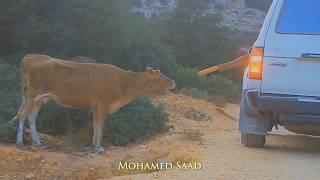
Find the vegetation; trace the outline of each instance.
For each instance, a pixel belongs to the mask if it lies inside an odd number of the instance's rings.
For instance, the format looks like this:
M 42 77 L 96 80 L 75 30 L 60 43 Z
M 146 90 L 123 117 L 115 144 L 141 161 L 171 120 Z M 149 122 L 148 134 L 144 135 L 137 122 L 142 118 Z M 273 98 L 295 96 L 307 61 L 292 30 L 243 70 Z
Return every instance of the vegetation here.
M 204 94 L 216 95 L 220 95 L 225 97 L 231 101 L 233 101 L 237 100 L 240 95 L 240 85 L 220 75 L 212 75 L 208 78 L 200 77 L 197 74 L 198 70 L 195 68 L 180 67 L 178 70 L 177 77 L 176 79 L 178 84 L 178 88 L 196 88 L 202 91 L 201 95 L 197 93 L 199 95 L 194 95 L 194 97 L 200 96 L 207 96 Z M 195 92 L 191 94 L 196 94 Z
M 19 82 L 20 74 L 17 67 L 16 66 L 12 66 L 5 62 L 1 60 L 0 61 L 0 103 L 0 124 L 6 122 L 12 118 L 14 117 L 14 116 L 17 112 L 17 108 L 19 108 L 21 98 L 20 100 Z
M 138 97 L 131 103 L 127 106 L 122 108 L 118 111 L 107 118 L 107 123 L 108 125 L 105 132 L 106 137 L 111 140 L 112 143 L 116 145 L 125 145 L 138 139 L 143 139 L 147 138 L 152 137 L 160 133 L 168 130 L 169 128 L 166 123 L 168 122 L 168 116 L 164 111 L 164 107 L 161 105 L 156 107 L 152 104 L 148 98 L 144 97 Z
M 262 10 L 266 12 L 268 11 L 271 4 L 273 0 L 258 0 L 260 1 L 254 0 L 246 0 L 246 5 L 250 7 Z
M 242 40 L 235 38 L 229 30 L 218 26 L 221 16 L 217 14 L 203 16 L 203 11 L 209 1 L 202 1 L 198 3 L 189 0 L 179 1 L 177 9 L 173 14 L 162 14 L 149 18 L 132 12 L 132 5 L 139 5 L 140 1 L 118 0 L 101 1 L 97 0 L 60 0 L 56 1 L 46 0 L 29 0 L 27 1 L 4 1 L 0 3 L 0 123 L 4 123 L 10 120 L 17 112 L 21 99 L 19 83 L 20 79 L 19 64 L 23 56 L 28 53 L 39 53 L 65 59 L 71 59 L 78 56 L 94 59 L 99 63 L 110 63 L 125 69 L 136 71 L 142 71 L 148 65 L 159 69 L 168 76 L 177 81 L 178 88 L 197 88 L 210 96 L 219 95 L 233 101 L 239 97 L 239 84 L 229 80 L 230 74 L 213 75 L 208 78 L 201 78 L 197 76 L 197 68 L 202 68 L 218 64 L 236 57 Z M 167 117 L 162 107 L 155 107 L 145 98 L 139 98 L 115 114 L 108 117 L 108 128 L 106 136 L 115 144 L 123 145 L 140 137 L 155 135 L 166 128 Z M 92 116 L 90 110 L 73 110 L 60 107 L 52 102 L 42 110 L 37 121 L 39 129 L 44 132 L 63 133 L 71 129 L 77 129 L 86 125 Z

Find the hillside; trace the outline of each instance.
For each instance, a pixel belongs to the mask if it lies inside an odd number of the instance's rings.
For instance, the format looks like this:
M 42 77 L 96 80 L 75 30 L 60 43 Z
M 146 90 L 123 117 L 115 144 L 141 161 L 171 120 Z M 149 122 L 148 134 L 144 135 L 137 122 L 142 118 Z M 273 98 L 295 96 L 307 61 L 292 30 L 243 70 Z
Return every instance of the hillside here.
M 264 19 L 266 15 L 266 13 L 260 10 L 247 7 L 244 0 L 222 0 L 203 1 L 203 6 L 197 10 L 197 8 L 186 7 L 182 10 L 187 11 L 190 13 L 199 13 L 196 11 L 201 10 L 203 15 L 222 15 L 222 20 L 220 24 L 222 26 L 227 27 L 233 30 L 242 32 L 242 33 L 259 31 L 262 25 Z M 168 18 L 174 18 L 170 15 L 177 10 L 181 10 L 182 7 L 177 7 L 177 0 L 154 0 L 150 1 L 142 0 L 138 0 L 134 5 L 133 12 L 143 14 L 147 18 L 153 16 L 168 16 Z

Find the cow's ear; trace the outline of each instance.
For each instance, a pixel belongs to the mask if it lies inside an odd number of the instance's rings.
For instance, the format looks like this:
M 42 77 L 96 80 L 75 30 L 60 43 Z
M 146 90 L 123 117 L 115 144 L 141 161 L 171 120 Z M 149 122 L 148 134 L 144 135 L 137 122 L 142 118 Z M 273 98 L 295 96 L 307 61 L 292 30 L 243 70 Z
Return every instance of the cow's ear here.
M 153 68 L 148 66 L 147 68 L 146 66 L 145 72 L 152 72 Z
M 156 70 L 157 75 L 160 77 L 161 74 L 160 70 Z
M 153 74 L 155 75 L 155 79 L 159 79 L 161 74 L 160 71 L 161 70 L 153 70 Z

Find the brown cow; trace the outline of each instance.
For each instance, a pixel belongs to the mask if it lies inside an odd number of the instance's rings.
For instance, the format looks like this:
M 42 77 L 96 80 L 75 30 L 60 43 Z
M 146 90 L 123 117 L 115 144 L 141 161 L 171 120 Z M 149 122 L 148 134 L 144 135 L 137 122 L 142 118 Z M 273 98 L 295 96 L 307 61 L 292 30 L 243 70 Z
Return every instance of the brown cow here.
M 145 94 L 163 90 L 175 88 L 175 81 L 161 74 L 159 70 L 154 70 L 148 67 L 143 73 L 126 71 L 112 65 L 107 64 L 79 63 L 55 59 L 46 55 L 28 54 L 22 60 L 21 65 L 22 79 L 21 83 L 23 95 L 25 87 L 27 87 L 27 94 L 22 103 L 19 112 L 15 118 L 20 118 L 19 126 L 17 136 L 17 145 L 23 145 L 23 134 L 24 122 L 28 116 L 32 137 L 33 145 L 40 147 L 47 147 L 39 139 L 36 129 L 35 123 L 37 115 L 41 108 L 48 100 L 52 99 L 63 106 L 80 108 L 89 107 L 93 112 L 93 125 L 94 129 L 93 144 L 97 152 L 104 152 L 103 146 L 101 148 L 102 131 L 104 124 L 105 115 L 113 113 L 123 106 L 129 103 L 134 97 Z

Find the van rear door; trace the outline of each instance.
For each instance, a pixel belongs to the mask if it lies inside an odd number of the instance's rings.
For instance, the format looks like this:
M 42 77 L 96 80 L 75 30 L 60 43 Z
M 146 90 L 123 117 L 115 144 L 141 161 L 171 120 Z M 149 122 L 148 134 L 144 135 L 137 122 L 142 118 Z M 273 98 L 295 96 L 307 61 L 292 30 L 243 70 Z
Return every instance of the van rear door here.
M 292 95 L 313 96 L 320 97 L 320 0 L 279 0 L 278 6 L 272 19 L 265 40 L 265 54 L 262 77 L 261 90 L 262 93 L 284 94 Z

